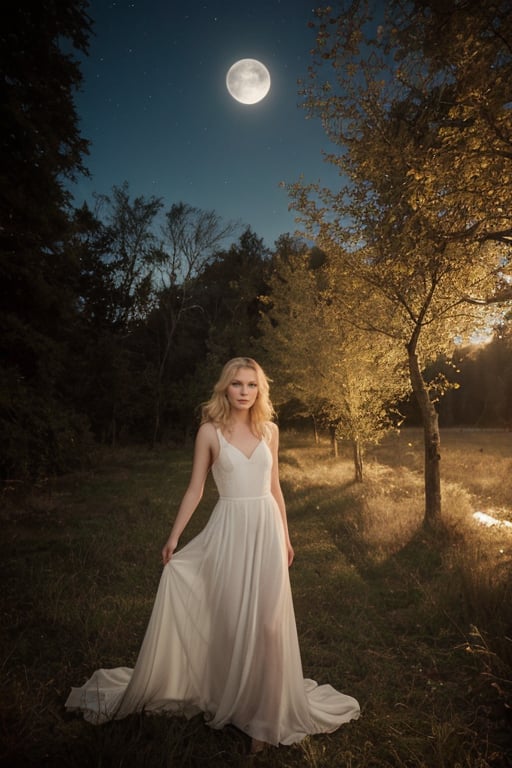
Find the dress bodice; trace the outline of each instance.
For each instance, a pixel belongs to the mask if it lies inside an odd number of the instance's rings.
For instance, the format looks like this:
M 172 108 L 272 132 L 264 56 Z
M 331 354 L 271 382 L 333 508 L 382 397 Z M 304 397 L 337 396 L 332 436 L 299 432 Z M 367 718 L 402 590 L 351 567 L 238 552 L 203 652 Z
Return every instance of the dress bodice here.
M 226 440 L 219 428 L 217 432 L 220 447 L 219 454 L 212 467 L 212 473 L 220 496 L 224 498 L 254 498 L 269 495 L 271 486 L 272 454 L 266 441 L 262 439 L 258 444 L 249 458 L 237 448 Z

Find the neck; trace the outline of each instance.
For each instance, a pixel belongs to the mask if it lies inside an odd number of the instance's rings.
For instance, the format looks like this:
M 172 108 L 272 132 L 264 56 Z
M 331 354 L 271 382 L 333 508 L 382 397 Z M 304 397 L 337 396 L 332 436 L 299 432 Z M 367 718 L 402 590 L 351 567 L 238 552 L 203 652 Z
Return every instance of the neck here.
M 250 412 L 246 411 L 238 411 L 232 410 L 230 416 L 230 420 L 233 425 L 251 425 L 251 419 Z

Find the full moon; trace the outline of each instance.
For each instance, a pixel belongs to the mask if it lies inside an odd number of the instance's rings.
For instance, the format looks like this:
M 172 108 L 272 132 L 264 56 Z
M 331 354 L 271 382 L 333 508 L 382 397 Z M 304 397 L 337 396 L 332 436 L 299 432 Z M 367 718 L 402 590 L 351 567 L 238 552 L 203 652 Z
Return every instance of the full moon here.
M 234 99 L 244 104 L 253 104 L 262 100 L 267 94 L 270 89 L 271 81 L 269 71 L 260 61 L 253 59 L 243 59 L 234 63 L 227 72 L 226 79 L 226 85 L 229 92 Z

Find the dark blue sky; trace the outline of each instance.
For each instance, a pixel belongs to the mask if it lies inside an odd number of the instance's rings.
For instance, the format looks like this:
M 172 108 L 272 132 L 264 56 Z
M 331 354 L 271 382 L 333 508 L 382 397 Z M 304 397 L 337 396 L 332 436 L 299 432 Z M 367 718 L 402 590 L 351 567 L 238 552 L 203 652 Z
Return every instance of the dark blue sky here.
M 299 105 L 297 79 L 306 76 L 315 34 L 307 25 L 315 3 L 304 0 L 276 0 L 179 2 L 175 0 L 117 1 L 91 0 L 89 12 L 95 23 L 89 56 L 83 63 L 84 86 L 76 101 L 83 136 L 92 142 L 87 165 L 93 178 L 81 181 L 74 191 L 77 205 L 94 192 L 108 194 L 113 186 L 128 180 L 132 194 L 163 197 L 166 209 L 180 201 L 205 209 L 214 209 L 224 220 L 239 219 L 254 230 L 270 247 L 281 233 L 295 231 L 294 214 L 288 211 L 288 196 L 278 183 L 296 181 L 302 173 L 307 181 L 336 183 L 337 173 L 322 160 L 322 151 L 330 148 L 318 119 L 308 120 Z M 256 105 L 242 105 L 232 98 L 225 87 L 225 75 L 232 63 L 241 58 L 257 58 L 269 68 L 272 83 L 269 95 Z

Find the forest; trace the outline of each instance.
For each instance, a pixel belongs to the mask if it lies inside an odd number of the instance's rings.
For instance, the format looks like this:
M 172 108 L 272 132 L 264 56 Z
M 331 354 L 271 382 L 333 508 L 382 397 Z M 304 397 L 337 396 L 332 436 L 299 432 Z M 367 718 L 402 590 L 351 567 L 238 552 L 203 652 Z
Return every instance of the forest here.
M 351 729 L 272 754 L 267 765 L 340 768 L 509 768 L 511 761 L 510 431 L 512 426 L 512 19 L 509 0 L 387 0 L 382 25 L 372 24 L 372 2 L 341 0 L 312 10 L 310 68 L 297 86 L 305 117 L 320 120 L 333 149 L 324 159 L 339 170 L 340 185 L 330 190 L 304 180 L 286 186 L 298 232 L 285 232 L 269 248 L 257 232 L 187 202 L 140 195 L 127 177 L 78 206 L 72 194 L 74 182 L 87 172 L 89 137 L 81 135 L 74 95 L 83 83 L 78 54 L 86 57 L 94 27 L 87 0 L 31 0 L 13 5 L 0 30 L 1 89 L 0 196 L 0 405 L 2 506 L 2 655 L 0 764 L 41 765 L 234 766 L 244 764 L 241 734 L 211 734 L 202 721 L 143 717 L 92 731 L 62 711 L 67 689 L 92 668 L 136 654 L 160 565 L 154 549 L 169 529 L 169 508 L 184 491 L 200 408 L 226 359 L 240 355 L 254 356 L 268 373 L 282 433 L 282 474 L 298 555 L 292 576 L 305 662 L 311 674 L 349 683 L 363 702 L 363 718 Z M 485 508 L 498 516 L 488 531 L 475 523 L 474 512 Z M 187 535 L 194 535 L 205 516 L 202 509 Z
M 77 59 L 63 48 L 87 53 L 92 24 L 85 2 L 73 0 L 63 15 L 52 2 L 25 3 L 2 33 L 2 134 L 1 275 L 2 355 L 0 419 L 2 435 L 1 481 L 12 485 L 31 483 L 88 463 L 93 444 L 181 444 L 197 426 L 197 409 L 224 360 L 242 353 L 259 358 L 275 382 L 274 395 L 282 424 L 301 418 L 330 429 L 334 439 L 353 442 L 357 474 L 361 480 L 364 447 L 404 423 L 423 424 L 434 455 L 438 424 L 508 428 L 512 427 L 512 375 L 510 326 L 511 142 L 510 16 L 504 3 L 454 3 L 451 15 L 422 3 L 388 7 L 395 26 L 389 34 L 363 42 L 376 50 L 365 59 L 360 36 L 368 12 L 358 3 L 319 9 L 310 25 L 317 40 L 308 79 L 301 84 L 307 111 L 320 118 L 339 152 L 329 157 L 348 181 L 339 191 L 290 184 L 289 195 L 301 222 L 300 234 L 283 233 L 270 250 L 250 227 L 242 231 L 214 210 L 199 210 L 185 202 L 138 196 L 125 180 L 77 209 L 70 192 L 70 181 L 87 172 L 87 138 L 80 135 L 73 97 L 82 80 Z M 435 463 L 427 487 L 427 503 L 437 514 Z M 395 52 L 395 79 L 385 78 L 390 49 Z M 490 68 L 495 81 L 491 92 L 486 85 Z M 350 77 L 357 62 L 362 77 Z M 469 40 L 479 56 L 469 56 Z M 330 81 L 321 80 L 328 64 Z

